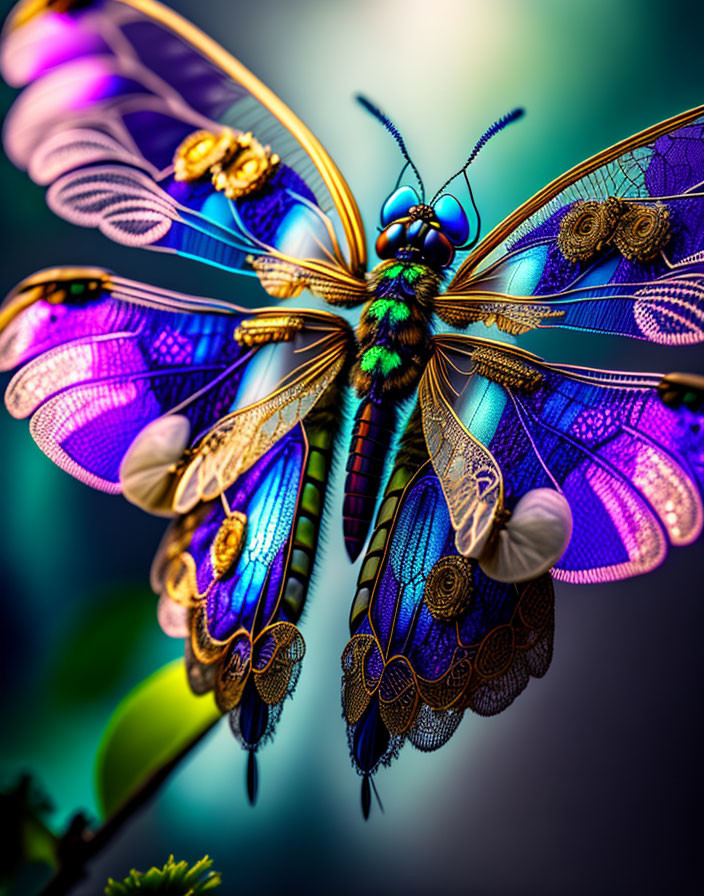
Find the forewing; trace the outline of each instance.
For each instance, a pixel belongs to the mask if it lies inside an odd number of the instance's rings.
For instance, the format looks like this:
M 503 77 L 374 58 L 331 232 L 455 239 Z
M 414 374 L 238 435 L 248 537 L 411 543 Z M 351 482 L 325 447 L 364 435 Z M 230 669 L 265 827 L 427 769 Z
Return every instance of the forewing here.
M 161 452 L 157 459 L 178 478 L 198 449 L 223 419 L 252 419 L 252 407 L 261 408 L 246 432 L 257 448 L 238 440 L 239 433 L 218 431 L 232 468 L 220 476 L 217 494 L 308 413 L 345 361 L 349 328 L 343 320 L 325 312 L 264 310 L 254 314 L 227 304 L 178 295 L 93 269 L 57 269 L 40 273 L 18 285 L 0 310 L 0 365 L 4 369 L 20 368 L 7 387 L 6 404 L 15 417 L 31 417 L 31 431 L 39 446 L 61 467 L 92 486 L 112 493 L 124 490 L 124 461 L 134 443 L 142 446 L 141 461 Z M 247 458 L 235 461 L 238 445 Z
M 117 242 L 182 254 L 234 270 L 250 270 L 248 256 L 264 258 L 269 278 L 265 285 L 277 295 L 298 293 L 307 277 L 321 281 L 339 298 L 341 284 L 348 298 L 363 287 L 356 275 L 364 269 L 366 251 L 360 217 L 349 188 L 321 144 L 281 101 L 239 62 L 174 12 L 151 0 L 98 0 L 42 5 L 26 0 L 17 6 L 5 25 L 1 52 L 3 75 L 12 85 L 27 86 L 12 108 L 5 127 L 6 152 L 38 182 L 48 186 L 48 202 L 57 213 L 79 225 L 97 227 Z M 328 212 L 333 212 L 342 227 L 347 248 L 341 250 Z M 277 264 L 277 287 L 272 286 L 271 266 Z
M 691 344 L 704 340 L 704 107 L 699 107 L 641 133 L 597 155 L 558 178 L 497 226 L 463 262 L 446 293 L 437 300 L 436 312 L 449 323 L 460 328 L 480 319 L 515 334 L 539 327 L 558 327 L 624 335 L 663 344 Z
M 666 406 L 667 379 L 658 375 L 616 373 L 548 364 L 518 349 L 467 337 L 436 336 L 436 353 L 431 363 L 458 418 L 474 438 L 482 442 L 500 470 L 503 482 L 503 509 L 510 512 L 528 491 L 546 488 L 558 491 L 569 503 L 573 520 L 572 538 L 553 572 L 557 578 L 577 582 L 614 580 L 649 571 L 664 559 L 668 544 L 683 545 L 695 541 L 702 529 L 701 491 L 704 486 L 704 416 L 701 409 L 704 394 L 691 393 L 687 405 L 676 399 Z

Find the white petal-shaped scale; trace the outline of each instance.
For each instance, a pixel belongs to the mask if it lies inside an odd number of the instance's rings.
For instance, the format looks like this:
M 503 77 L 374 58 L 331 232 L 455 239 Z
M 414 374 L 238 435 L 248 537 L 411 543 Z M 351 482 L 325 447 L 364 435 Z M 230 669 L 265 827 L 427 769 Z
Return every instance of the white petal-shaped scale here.
M 482 570 L 493 579 L 504 582 L 518 582 L 533 579 L 551 569 L 564 553 L 568 546 L 572 531 L 572 516 L 569 504 L 561 493 L 548 487 L 528 491 L 517 503 L 510 518 L 495 538 L 491 540 L 476 557 Z
M 177 603 L 164 594 L 159 599 L 157 607 L 157 616 L 159 624 L 162 630 L 167 636 L 175 638 L 187 638 L 190 632 L 189 625 L 189 608 Z
M 125 455 L 120 466 L 120 481 L 124 495 L 130 501 L 145 510 L 156 515 L 171 516 L 175 514 L 171 506 L 170 493 L 174 480 L 174 466 L 181 458 L 189 440 L 190 432 L 190 421 L 184 415 L 172 414 L 156 420 L 144 428 L 135 439 Z

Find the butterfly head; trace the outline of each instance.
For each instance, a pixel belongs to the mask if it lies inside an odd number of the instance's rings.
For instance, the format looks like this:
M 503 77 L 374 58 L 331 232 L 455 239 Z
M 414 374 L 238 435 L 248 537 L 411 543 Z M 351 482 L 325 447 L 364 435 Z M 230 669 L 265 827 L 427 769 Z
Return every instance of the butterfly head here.
M 466 172 L 469 166 L 486 143 L 508 125 L 523 116 L 523 110 L 519 108 L 513 110 L 490 126 L 478 140 L 465 164 L 445 182 L 430 202 L 426 203 L 423 181 L 407 150 L 405 143 L 398 129 L 385 114 L 365 97 L 357 95 L 358 102 L 383 125 L 396 141 L 405 161 L 395 189 L 383 204 L 381 212 L 381 231 L 376 242 L 376 252 L 382 260 L 395 258 L 420 262 L 437 271 L 441 271 L 451 264 L 458 249 L 465 250 L 472 248 L 479 239 L 481 222 Z M 464 176 L 477 222 L 474 238 L 468 243 L 470 229 L 468 217 L 459 201 L 451 194 L 444 192 L 448 185 L 460 175 Z M 411 185 L 398 186 L 407 168 L 412 170 L 420 189 L 420 195 Z
M 431 206 L 422 201 L 415 189 L 409 186 L 402 186 L 395 190 L 384 202 L 381 212 L 382 229 L 376 241 L 376 253 L 382 259 L 401 258 L 419 261 L 436 270 L 442 270 L 452 263 L 457 248 L 466 242 L 469 235 L 469 221 L 459 201 L 450 194 L 442 194 Z

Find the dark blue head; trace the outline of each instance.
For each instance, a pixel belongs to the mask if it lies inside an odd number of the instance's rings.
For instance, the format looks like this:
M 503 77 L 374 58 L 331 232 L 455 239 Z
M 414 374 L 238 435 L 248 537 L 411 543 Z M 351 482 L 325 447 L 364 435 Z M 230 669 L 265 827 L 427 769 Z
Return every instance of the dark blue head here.
M 486 143 L 509 124 L 523 115 L 523 109 L 515 109 L 491 125 L 478 140 L 464 166 L 446 181 L 430 202 L 426 203 L 423 181 L 407 150 L 403 138 L 397 128 L 385 114 L 365 97 L 357 96 L 359 103 L 378 120 L 395 139 L 405 160 L 396 188 L 383 204 L 381 212 L 382 230 L 376 242 L 376 252 L 381 259 L 395 258 L 418 261 L 440 272 L 451 264 L 458 248 L 469 249 L 478 241 L 480 228 L 479 216 L 466 173 L 468 167 Z M 444 190 L 458 175 L 463 175 L 466 181 L 473 209 L 477 217 L 476 231 L 472 242 L 468 243 L 470 228 L 467 216 L 458 200 Z M 409 166 L 415 176 L 421 191 L 421 195 L 411 186 L 397 186 Z
M 384 202 L 381 212 L 382 230 L 376 242 L 376 252 L 380 259 L 401 258 L 414 259 L 436 270 L 444 269 L 453 262 L 456 247 L 466 244 L 469 234 L 469 221 L 459 201 L 449 193 L 443 194 L 431 205 L 425 204 L 411 186 L 402 186 L 395 190 Z

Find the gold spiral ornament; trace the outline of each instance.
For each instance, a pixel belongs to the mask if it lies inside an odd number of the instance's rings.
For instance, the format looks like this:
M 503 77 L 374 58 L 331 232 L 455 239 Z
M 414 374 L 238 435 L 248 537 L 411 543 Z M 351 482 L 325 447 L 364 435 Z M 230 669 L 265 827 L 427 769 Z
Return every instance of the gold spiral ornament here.
M 237 199 L 259 190 L 277 169 L 280 159 L 277 154 L 273 154 L 269 146 L 264 146 L 255 139 L 251 133 L 248 132 L 238 136 L 236 150 L 230 159 L 220 162 L 212 167 L 212 182 L 216 190 L 224 192 L 229 199 Z
M 211 562 L 214 579 L 220 579 L 237 563 L 241 555 L 245 542 L 247 530 L 247 516 L 240 512 L 235 512 L 224 519 L 211 545 Z
M 597 253 L 612 236 L 619 218 L 621 202 L 611 197 L 603 202 L 592 200 L 577 203 L 561 220 L 557 239 L 559 248 L 566 259 L 574 263 L 587 260 Z
M 238 145 L 238 139 L 234 132 L 226 128 L 218 134 L 205 130 L 196 131 L 184 139 L 177 149 L 174 158 L 174 179 L 183 182 L 194 182 L 206 176 L 210 176 L 212 167 L 221 163 L 232 155 Z
M 663 204 L 646 205 L 632 202 L 618 220 L 612 241 L 626 259 L 644 262 L 652 260 L 667 243 L 670 236 L 669 212 Z
M 424 599 L 430 613 L 435 619 L 445 622 L 451 622 L 465 613 L 469 606 L 473 590 L 473 575 L 472 564 L 467 558 L 457 555 L 442 557 L 433 567 L 426 581 Z

